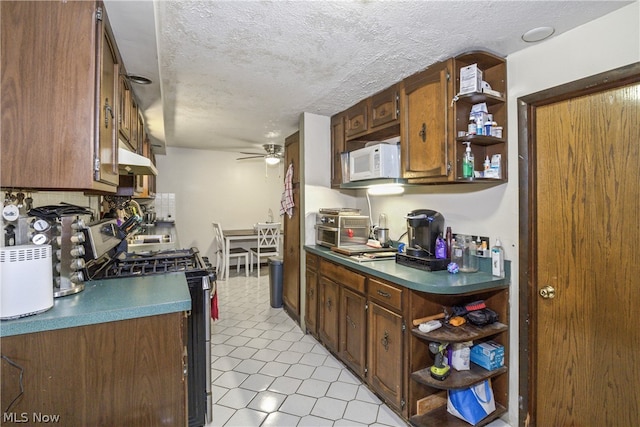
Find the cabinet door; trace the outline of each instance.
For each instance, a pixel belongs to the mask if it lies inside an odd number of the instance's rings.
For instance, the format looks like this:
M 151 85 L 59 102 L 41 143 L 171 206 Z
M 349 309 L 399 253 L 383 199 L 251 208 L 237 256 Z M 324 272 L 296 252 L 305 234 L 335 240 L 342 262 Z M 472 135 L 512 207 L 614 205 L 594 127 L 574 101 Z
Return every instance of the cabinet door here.
M 368 382 L 385 400 L 389 404 L 402 411 L 403 359 L 404 336 L 403 331 L 403 320 L 401 316 L 370 301 L 369 305 L 368 328 Z
M 102 39 L 99 50 L 99 55 L 101 67 L 100 90 L 100 97 L 98 101 L 99 115 L 98 125 L 99 129 L 97 145 L 99 165 L 96 171 L 96 180 L 118 186 L 119 178 L 117 155 L 118 142 L 117 133 L 117 123 L 118 105 L 116 98 L 118 83 L 118 66 L 115 45 L 104 27 L 101 33 Z
M 119 78 L 119 85 L 118 98 L 119 102 L 118 107 L 118 126 L 119 134 L 123 140 L 131 145 L 130 137 L 131 133 L 131 104 L 132 100 L 130 87 L 126 77 L 121 71 Z M 133 151 L 137 151 L 137 147 L 132 147 Z
M 363 378 L 365 374 L 366 352 L 366 300 L 364 296 L 343 288 L 341 292 L 340 312 L 340 340 L 339 355 L 341 359 L 359 375 Z
M 311 334 L 316 337 L 318 336 L 317 325 L 318 305 L 318 293 L 317 284 L 318 276 L 316 270 L 309 269 L 308 263 L 305 275 L 306 279 L 305 306 L 305 323 L 307 331 Z
M 362 101 L 345 111 L 345 133 L 347 138 L 354 137 L 364 133 L 368 130 L 368 99 Z
M 331 168 L 331 184 L 332 188 L 339 188 L 342 183 L 343 179 L 341 157 L 342 152 L 346 151 L 345 142 L 345 117 L 343 113 L 336 115 L 331 118 L 331 151 L 332 155 Z
M 321 340 L 327 348 L 336 353 L 338 352 L 339 326 L 339 285 L 325 277 L 321 276 L 319 283 L 320 296 L 319 315 L 319 326 L 318 333 Z
M 371 128 L 374 129 L 381 126 L 391 124 L 397 121 L 399 117 L 399 97 L 398 86 L 395 85 L 373 96 L 371 100 L 370 117 L 371 115 Z
M 448 61 L 433 66 L 421 73 L 410 77 L 405 80 L 404 114 L 402 146 L 402 152 L 403 178 L 431 178 L 435 181 L 444 181 L 448 179 L 452 165 L 452 139 L 449 134 L 451 109 L 448 104 L 451 100 L 450 86 L 450 65 L 452 61 Z

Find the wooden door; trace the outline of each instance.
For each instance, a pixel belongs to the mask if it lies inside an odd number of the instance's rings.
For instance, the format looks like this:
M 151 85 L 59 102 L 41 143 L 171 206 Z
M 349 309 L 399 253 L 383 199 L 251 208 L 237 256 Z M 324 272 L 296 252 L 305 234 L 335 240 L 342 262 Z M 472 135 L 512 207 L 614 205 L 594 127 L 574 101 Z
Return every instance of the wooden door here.
M 365 375 L 366 353 L 366 300 L 364 296 L 356 293 L 346 288 L 342 288 L 340 308 L 340 342 L 339 355 L 346 364 L 354 370 L 354 372 L 362 377 Z
M 294 206 L 291 218 L 285 212 L 284 219 L 283 290 L 283 300 L 285 308 L 290 315 L 298 322 L 300 318 L 300 252 L 301 248 L 300 239 L 300 211 L 299 162 L 299 131 L 287 137 L 285 141 L 285 173 L 290 164 L 293 164 L 292 193 L 293 194 Z
M 404 344 L 402 322 L 401 316 L 371 301 L 368 310 L 368 374 L 368 382 L 385 400 L 389 404 L 401 410 L 402 409 L 403 361 L 403 348 Z
M 402 151 L 401 156 L 404 178 L 433 178 L 439 180 L 446 180 L 452 167 L 449 136 L 449 127 L 450 115 L 452 110 L 449 106 L 451 99 L 450 67 L 452 62 L 448 61 L 433 66 L 423 72 L 405 79 L 405 91 L 403 112 L 404 116 L 402 136 Z
M 334 352 L 338 353 L 339 325 L 339 285 L 325 277 L 321 276 L 319 282 L 319 297 L 320 297 L 318 334 L 325 346 Z
M 521 281 L 527 288 L 531 323 L 530 338 L 520 336 L 529 348 L 528 378 L 521 376 L 522 389 L 528 394 L 528 414 L 521 414 L 521 422 L 539 426 L 636 426 L 640 405 L 640 329 L 637 324 L 637 315 L 640 304 L 640 266 L 637 248 L 640 237 L 640 82 L 640 67 L 636 63 L 634 83 L 627 79 L 615 84 L 610 83 L 616 73 L 587 79 L 564 96 L 550 90 L 550 102 L 540 100 L 530 108 L 528 121 L 535 124 L 529 145 L 531 175 L 527 177 L 530 192 L 528 210 L 528 254 L 521 272 Z

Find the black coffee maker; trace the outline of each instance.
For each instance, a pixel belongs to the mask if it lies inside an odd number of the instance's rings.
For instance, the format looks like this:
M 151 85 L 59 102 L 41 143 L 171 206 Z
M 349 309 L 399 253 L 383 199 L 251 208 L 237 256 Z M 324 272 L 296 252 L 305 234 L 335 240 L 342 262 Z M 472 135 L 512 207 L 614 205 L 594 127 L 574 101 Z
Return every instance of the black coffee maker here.
M 407 221 L 408 243 L 406 250 L 406 254 L 413 257 L 424 258 L 435 258 L 436 241 L 439 235 L 444 233 L 444 216 L 437 211 L 425 209 L 411 211 L 406 217 Z

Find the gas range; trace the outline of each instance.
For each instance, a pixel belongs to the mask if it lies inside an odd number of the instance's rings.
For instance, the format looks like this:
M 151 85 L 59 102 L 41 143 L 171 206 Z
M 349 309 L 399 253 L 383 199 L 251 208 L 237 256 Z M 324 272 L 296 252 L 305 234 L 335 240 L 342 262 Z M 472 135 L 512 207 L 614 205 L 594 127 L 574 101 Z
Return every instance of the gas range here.
M 148 252 L 130 253 L 122 254 L 111 261 L 108 265 L 104 265 L 93 279 L 99 278 L 102 279 L 127 277 L 178 272 L 192 273 L 197 271 L 204 270 L 209 274 L 212 281 L 216 280 L 215 271 L 211 266 L 207 259 L 200 256 L 198 249 L 194 248 L 188 249 L 166 250 L 154 252 Z

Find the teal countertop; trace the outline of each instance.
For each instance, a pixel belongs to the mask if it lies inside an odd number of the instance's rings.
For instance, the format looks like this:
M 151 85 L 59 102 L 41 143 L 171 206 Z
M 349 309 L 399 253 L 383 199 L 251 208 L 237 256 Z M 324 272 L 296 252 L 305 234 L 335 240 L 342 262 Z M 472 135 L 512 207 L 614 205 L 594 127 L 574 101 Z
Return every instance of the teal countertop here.
M 493 277 L 490 271 L 491 263 L 489 258 L 480 258 L 480 270 L 473 273 L 464 273 L 450 274 L 446 270 L 431 272 L 396 264 L 395 259 L 389 259 L 361 262 L 351 259 L 347 256 L 336 253 L 327 248 L 316 245 L 308 245 L 303 248 L 311 253 L 315 254 L 334 262 L 369 275 L 380 278 L 413 290 L 435 294 L 456 295 L 464 294 L 478 291 L 508 287 L 510 282 L 510 263 L 505 260 L 505 278 Z
M 136 318 L 191 310 L 191 299 L 185 273 L 170 273 L 159 275 L 91 281 L 85 282 L 85 289 L 76 294 L 54 299 L 54 306 L 46 312 L 18 319 L 0 321 L 0 337 L 32 333 Z

